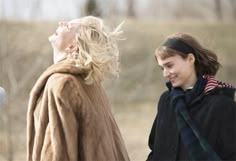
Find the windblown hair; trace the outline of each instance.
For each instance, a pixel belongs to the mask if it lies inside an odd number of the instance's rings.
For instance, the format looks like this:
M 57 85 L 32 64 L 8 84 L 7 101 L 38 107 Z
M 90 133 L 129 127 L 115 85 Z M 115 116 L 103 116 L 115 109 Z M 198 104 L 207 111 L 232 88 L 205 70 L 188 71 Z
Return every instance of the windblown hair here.
M 122 35 L 121 27 L 123 23 L 116 28 L 112 31 L 109 31 L 108 27 L 104 25 L 103 20 L 99 18 L 91 16 L 87 16 L 79 19 L 79 25 L 78 29 L 76 33 L 75 42 L 78 49 L 70 55 L 76 61 L 76 65 L 82 69 L 86 69 L 87 73 L 85 76 L 85 81 L 87 84 L 91 84 L 95 81 L 101 81 L 105 79 L 103 78 L 110 77 L 119 77 L 119 52 L 117 44 L 117 40 L 121 40 L 121 33 Z
M 191 53 L 195 55 L 195 71 L 203 75 L 216 75 L 217 72 L 221 65 L 218 61 L 217 55 L 212 51 L 204 47 L 192 36 L 188 34 L 184 33 L 176 33 L 171 35 L 166 39 L 176 38 L 174 39 L 179 39 L 191 46 L 194 49 L 195 53 Z M 187 54 L 185 54 L 179 51 L 169 48 L 165 46 L 160 46 L 155 52 L 155 54 L 159 56 L 162 59 L 164 59 L 168 57 L 173 56 L 177 54 L 181 56 L 181 57 L 185 59 L 187 56 Z

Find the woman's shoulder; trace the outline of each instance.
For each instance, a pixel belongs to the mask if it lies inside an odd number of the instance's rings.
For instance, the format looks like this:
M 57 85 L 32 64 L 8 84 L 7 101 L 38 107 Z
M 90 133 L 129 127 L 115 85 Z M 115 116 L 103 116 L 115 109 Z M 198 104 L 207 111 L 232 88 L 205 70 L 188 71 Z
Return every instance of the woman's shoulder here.
M 74 83 L 78 80 L 73 75 L 64 73 L 54 73 L 56 74 L 52 74 L 48 79 L 47 83 L 48 89 L 52 91 L 57 93 L 61 93 L 62 91 L 66 89 L 71 90 L 73 90 L 76 85 L 76 83 Z
M 167 90 L 163 92 L 160 97 L 160 101 L 162 99 L 168 99 L 170 95 L 170 91 L 168 90 Z
M 231 89 L 227 88 L 223 89 L 223 88 L 221 89 L 216 89 L 209 94 L 207 95 L 206 100 L 209 103 L 207 103 L 211 109 L 215 111 L 215 110 L 221 112 L 231 111 L 235 111 L 236 109 L 236 103 L 234 99 L 235 91 L 235 89 Z
M 219 102 L 226 101 L 233 102 L 231 101 L 235 102 L 235 89 L 233 88 L 216 88 L 214 89 L 208 94 L 211 99 L 214 99 L 215 102 Z
M 75 76 L 71 75 L 72 74 L 62 73 L 55 73 L 53 74 L 49 77 L 47 82 L 49 83 L 47 84 L 53 84 L 51 85 L 55 84 L 60 83 L 65 83 L 69 81 L 72 81 L 73 80 Z
M 159 109 L 167 105 L 170 101 L 170 93 L 167 89 L 167 91 L 164 91 L 161 95 L 158 101 L 158 109 Z

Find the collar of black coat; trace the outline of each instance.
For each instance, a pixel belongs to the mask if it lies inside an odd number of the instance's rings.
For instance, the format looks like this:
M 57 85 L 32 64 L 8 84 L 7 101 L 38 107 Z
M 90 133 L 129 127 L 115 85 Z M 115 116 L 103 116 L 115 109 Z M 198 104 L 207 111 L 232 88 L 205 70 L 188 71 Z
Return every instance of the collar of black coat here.
M 236 88 L 232 85 L 228 84 L 225 86 L 215 86 L 211 89 L 204 93 L 204 95 L 212 95 L 217 94 L 224 95 L 231 98 L 235 101 L 236 101 Z M 170 81 L 166 82 L 166 85 L 169 91 L 171 91 L 173 87 L 172 86 Z M 217 80 L 217 85 L 222 85 L 222 83 L 225 84 L 225 83 L 218 81 Z
M 217 87 L 213 89 L 206 94 L 209 95 L 209 94 L 212 95 L 219 94 L 220 95 L 224 95 L 232 99 L 234 99 L 235 102 L 236 100 L 236 95 L 235 97 L 236 92 L 235 94 L 235 88 L 223 87 L 224 88 Z

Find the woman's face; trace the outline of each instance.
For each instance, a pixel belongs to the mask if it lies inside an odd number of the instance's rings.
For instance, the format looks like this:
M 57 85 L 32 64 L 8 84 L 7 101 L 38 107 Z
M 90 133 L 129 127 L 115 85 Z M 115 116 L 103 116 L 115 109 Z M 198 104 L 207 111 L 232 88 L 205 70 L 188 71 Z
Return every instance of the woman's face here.
M 49 37 L 49 41 L 50 41 L 54 49 L 58 50 L 60 52 L 64 52 L 66 48 L 70 47 L 72 45 L 75 38 L 75 35 L 79 25 L 79 20 L 77 19 L 67 22 L 63 21 L 60 21 L 58 24 L 58 28 L 57 28 L 55 33 Z
M 163 71 L 163 76 L 169 79 L 173 87 L 180 87 L 184 90 L 185 90 L 189 87 L 193 86 L 195 84 L 197 77 L 196 79 L 196 74 L 194 66 L 195 56 L 194 58 L 193 54 L 188 54 L 187 58 L 183 58 L 179 55 L 176 54 L 176 55 L 168 57 L 165 59 L 160 59 L 156 54 L 157 61 L 159 65 Z

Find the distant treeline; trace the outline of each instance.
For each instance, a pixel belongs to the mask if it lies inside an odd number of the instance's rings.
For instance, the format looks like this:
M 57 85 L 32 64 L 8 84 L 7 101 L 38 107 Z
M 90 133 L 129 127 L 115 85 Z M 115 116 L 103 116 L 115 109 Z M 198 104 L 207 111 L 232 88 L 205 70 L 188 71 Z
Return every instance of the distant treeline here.
M 143 19 L 167 20 L 180 19 L 192 19 L 212 21 L 213 20 L 221 21 L 228 20 L 226 21 L 236 20 L 236 0 L 167 0 L 100 0 L 71 0 L 67 1 L 61 0 L 52 1 L 40 0 L 31 0 L 33 1 L 25 0 L 0 0 L 0 19 L 9 19 L 32 20 L 48 20 L 67 19 L 89 15 L 93 15 L 108 18 L 125 17 Z

